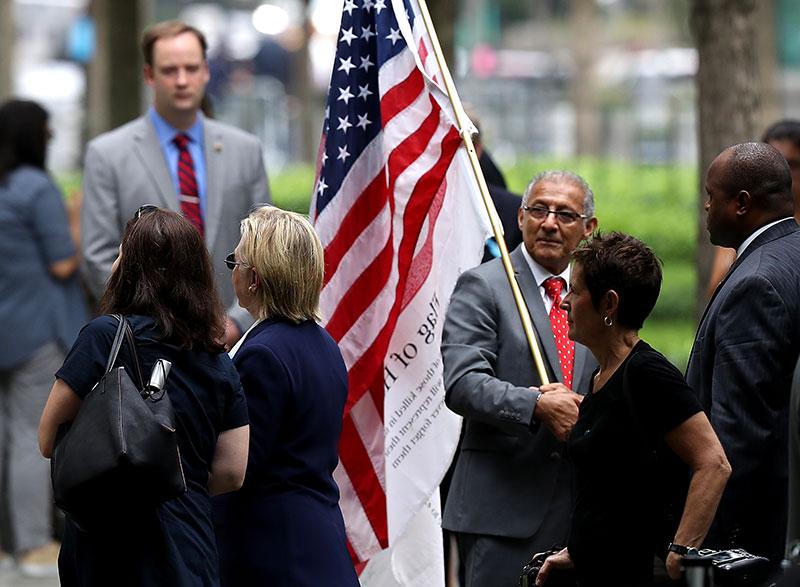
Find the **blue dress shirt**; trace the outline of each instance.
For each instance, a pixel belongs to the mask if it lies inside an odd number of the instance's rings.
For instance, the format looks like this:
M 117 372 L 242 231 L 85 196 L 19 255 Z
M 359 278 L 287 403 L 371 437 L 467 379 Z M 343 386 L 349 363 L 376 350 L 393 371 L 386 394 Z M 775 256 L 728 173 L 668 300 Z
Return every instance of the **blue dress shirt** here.
M 193 160 L 199 195 L 201 212 L 204 219 L 206 218 L 206 182 L 206 169 L 204 153 L 204 139 L 203 124 L 204 118 L 202 113 L 198 112 L 196 121 L 185 133 L 189 138 L 188 149 Z M 179 157 L 179 150 L 173 142 L 174 137 L 181 132 L 173 127 L 151 107 L 148 113 L 153 124 L 175 188 L 176 198 L 179 193 L 179 183 L 177 170 Z

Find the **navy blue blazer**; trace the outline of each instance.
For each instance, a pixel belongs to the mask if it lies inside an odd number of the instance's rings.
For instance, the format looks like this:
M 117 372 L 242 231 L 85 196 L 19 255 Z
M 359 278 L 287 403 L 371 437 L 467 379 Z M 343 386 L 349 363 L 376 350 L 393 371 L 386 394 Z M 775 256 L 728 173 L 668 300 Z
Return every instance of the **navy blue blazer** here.
M 338 346 L 323 328 L 311 321 L 295 324 L 278 319 L 270 319 L 256 325 L 233 358 L 246 395 L 250 417 L 250 447 L 246 479 L 240 491 L 215 498 L 215 516 L 220 554 L 221 580 L 223 586 L 262 585 L 295 587 L 325 585 L 357 587 L 358 581 L 347 549 L 342 515 L 338 505 L 339 492 L 332 474 L 338 462 L 338 445 L 347 393 L 347 372 Z
M 787 219 L 766 230 L 746 248 L 715 292 L 700 323 L 687 368 L 686 380 L 696 392 L 724 448 L 733 470 L 707 542 L 710 546 L 727 547 L 732 544 L 778 561 L 783 557 L 787 515 L 788 422 L 789 400 L 793 371 L 800 352 L 800 231 L 794 219 Z

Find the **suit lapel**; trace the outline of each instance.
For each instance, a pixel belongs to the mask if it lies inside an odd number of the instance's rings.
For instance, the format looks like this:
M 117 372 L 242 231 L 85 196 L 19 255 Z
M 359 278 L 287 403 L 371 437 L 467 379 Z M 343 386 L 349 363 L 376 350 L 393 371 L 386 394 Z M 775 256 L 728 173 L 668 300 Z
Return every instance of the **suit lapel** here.
M 206 243 L 208 247 L 212 249 L 219 227 L 219 223 L 222 216 L 223 193 L 222 188 L 222 182 L 224 175 L 224 145 L 221 135 L 213 122 L 206 118 L 203 125 L 204 129 L 204 149 L 206 168 L 206 214 L 204 219 L 205 227 Z
M 544 356 L 547 360 L 557 381 L 563 381 L 563 377 L 549 317 L 546 311 L 538 286 L 535 282 L 533 275 L 525 259 L 521 249 L 524 244 L 520 244 L 511 254 L 512 265 L 523 297 L 527 306 L 536 331 L 539 344 Z
M 162 206 L 174 211 L 179 211 L 179 205 L 176 191 L 155 131 L 147 116 L 140 118 L 134 133 L 134 150 L 141 162 L 145 172 L 149 176 L 154 188 L 154 193 L 160 197 Z M 141 202 L 157 204 L 159 202 Z

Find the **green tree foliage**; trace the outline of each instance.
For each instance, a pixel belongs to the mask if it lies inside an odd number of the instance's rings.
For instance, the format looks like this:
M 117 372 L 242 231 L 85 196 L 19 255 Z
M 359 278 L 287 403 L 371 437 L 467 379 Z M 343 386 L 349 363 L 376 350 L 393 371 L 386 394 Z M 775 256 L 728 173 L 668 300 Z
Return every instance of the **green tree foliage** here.
M 505 171 L 510 190 L 522 193 L 531 177 L 545 169 L 569 169 L 582 175 L 592 187 L 596 195 L 597 214 L 602 231 L 617 230 L 632 234 L 652 247 L 664 264 L 664 280 L 658 304 L 641 335 L 682 369 L 686 364 L 694 333 L 694 310 L 696 302 L 696 272 L 694 259 L 697 233 L 696 206 L 697 173 L 691 166 L 671 165 L 655 166 L 605 160 L 583 159 L 532 159 L 520 161 Z M 312 166 L 298 166 L 275 175 L 270 180 L 275 203 L 283 208 L 308 213 L 314 173 Z

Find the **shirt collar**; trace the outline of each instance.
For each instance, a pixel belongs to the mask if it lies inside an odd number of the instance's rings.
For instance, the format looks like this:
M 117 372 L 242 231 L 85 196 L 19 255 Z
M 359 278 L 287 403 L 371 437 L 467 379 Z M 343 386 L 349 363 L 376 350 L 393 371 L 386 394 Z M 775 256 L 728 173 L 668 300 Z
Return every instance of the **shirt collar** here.
M 777 224 L 784 221 L 792 217 L 785 217 L 770 223 L 761 227 L 752 233 L 737 249 L 737 258 L 740 257 L 745 250 L 757 237 L 768 229 Z
M 523 243 L 521 247 L 523 255 L 534 277 L 537 286 L 541 288 L 546 280 L 554 275 L 539 264 L 529 253 Z M 570 279 L 571 266 L 568 264 L 564 271 L 559 274 L 555 275 L 555 277 L 561 277 L 566 285 L 565 289 L 569 287 Z
M 169 145 L 177 134 L 181 132 L 173 127 L 151 106 L 148 113 L 152 122 L 159 140 L 159 143 L 163 146 Z M 204 118 L 202 113 L 198 110 L 196 121 L 185 133 L 190 138 L 191 142 L 203 146 L 203 128 Z

